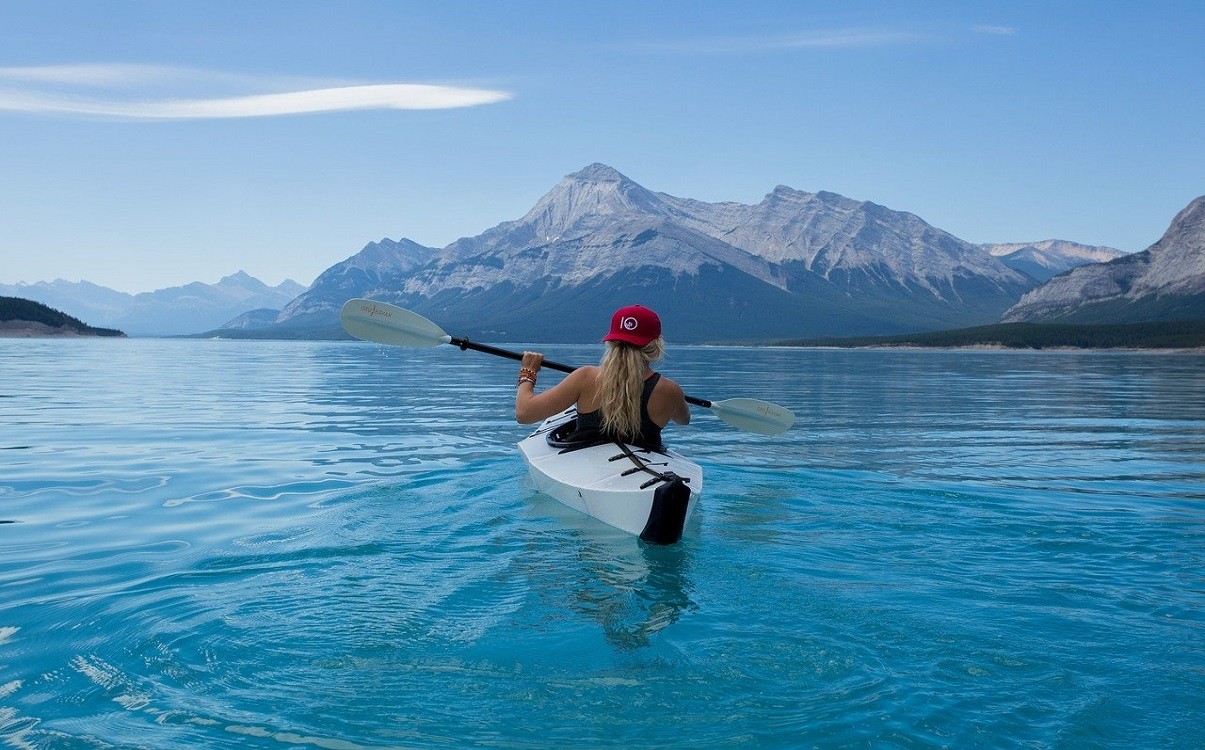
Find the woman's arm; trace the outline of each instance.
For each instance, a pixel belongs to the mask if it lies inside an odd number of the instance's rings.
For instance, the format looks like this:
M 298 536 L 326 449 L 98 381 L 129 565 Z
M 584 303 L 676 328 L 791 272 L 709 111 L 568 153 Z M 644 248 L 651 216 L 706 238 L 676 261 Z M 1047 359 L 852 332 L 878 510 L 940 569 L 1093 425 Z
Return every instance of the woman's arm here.
M 685 399 L 685 394 L 679 384 L 672 380 L 663 376 L 654 393 L 660 392 L 664 394 L 661 402 L 664 413 L 668 412 L 669 421 L 683 425 L 690 424 L 691 414 L 689 406 Z
M 537 394 L 535 390 L 535 384 L 523 376 L 523 370 L 528 370 L 538 374 L 543 358 L 542 354 L 534 352 L 524 352 L 515 403 L 515 418 L 521 424 L 529 424 L 537 422 L 559 413 L 576 403 L 580 398 L 585 380 L 588 376 L 587 368 L 580 368 L 569 374 L 559 383 L 551 388 Z

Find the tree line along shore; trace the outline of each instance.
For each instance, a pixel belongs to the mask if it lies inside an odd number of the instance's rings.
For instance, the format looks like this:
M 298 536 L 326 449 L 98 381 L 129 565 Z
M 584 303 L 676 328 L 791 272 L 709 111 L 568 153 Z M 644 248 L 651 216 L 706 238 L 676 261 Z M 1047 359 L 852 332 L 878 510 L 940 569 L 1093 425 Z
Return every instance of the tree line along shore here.
M 0 337 L 18 338 L 35 337 L 80 337 L 84 336 L 107 337 L 125 337 L 121 330 L 92 327 L 80 320 L 41 303 L 17 297 L 0 297 Z
M 1007 323 L 924 333 L 849 337 L 830 337 L 781 341 L 778 345 L 807 347 L 860 348 L 878 347 L 1044 349 L 1205 349 L 1205 320 L 1185 320 L 1122 324 Z M 94 327 L 44 304 L 21 298 L 0 296 L 0 337 L 16 338 L 49 337 L 125 337 L 121 330 Z
M 886 347 L 951 348 L 1055 349 L 1205 349 L 1205 320 L 1184 320 L 1121 324 L 1008 323 L 932 332 L 899 335 L 826 338 L 786 341 L 784 345 L 849 348 Z

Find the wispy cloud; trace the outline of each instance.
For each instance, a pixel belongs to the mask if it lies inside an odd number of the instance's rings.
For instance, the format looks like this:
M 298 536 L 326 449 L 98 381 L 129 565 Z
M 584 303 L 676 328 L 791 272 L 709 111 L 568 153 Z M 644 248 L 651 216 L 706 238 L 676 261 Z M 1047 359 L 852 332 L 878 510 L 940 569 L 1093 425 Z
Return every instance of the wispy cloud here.
M 809 30 L 762 35 L 742 36 L 725 36 L 652 42 L 635 45 L 639 51 L 681 54 L 730 54 L 785 50 L 862 48 L 915 43 L 923 40 L 922 35 L 909 31 L 881 28 L 849 28 L 845 29 Z
M 428 110 L 470 107 L 501 102 L 513 97 L 509 92 L 459 86 L 406 83 L 344 84 L 324 81 L 254 77 L 198 69 L 155 66 L 109 64 L 0 68 L 0 110 L 34 113 L 88 116 L 143 120 L 179 120 L 262 117 L 357 110 L 382 109 Z
M 1002 25 L 976 25 L 970 29 L 976 33 L 1000 36 L 1015 36 L 1017 33 L 1017 29 L 1013 27 Z

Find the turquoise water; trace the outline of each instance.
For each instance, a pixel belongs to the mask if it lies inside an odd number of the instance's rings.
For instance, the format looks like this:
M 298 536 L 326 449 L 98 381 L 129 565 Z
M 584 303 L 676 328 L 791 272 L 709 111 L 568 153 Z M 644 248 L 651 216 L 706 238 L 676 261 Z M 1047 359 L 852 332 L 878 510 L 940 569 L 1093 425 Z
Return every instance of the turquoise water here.
M 451 347 L 412 351 L 364 344 L 136 340 L 0 340 L 0 555 L 0 742 L 13 747 L 671 747 L 1200 747 L 1205 706 L 1205 355 L 677 348 L 663 368 L 700 398 L 759 397 L 794 408 L 798 428 L 774 438 L 739 433 L 701 410 L 690 427 L 667 432 L 674 446 L 703 463 L 707 490 L 679 545 L 654 549 L 534 493 L 514 444 L 526 431 L 510 420 L 515 364 Z M 547 347 L 558 361 L 591 362 L 596 347 Z

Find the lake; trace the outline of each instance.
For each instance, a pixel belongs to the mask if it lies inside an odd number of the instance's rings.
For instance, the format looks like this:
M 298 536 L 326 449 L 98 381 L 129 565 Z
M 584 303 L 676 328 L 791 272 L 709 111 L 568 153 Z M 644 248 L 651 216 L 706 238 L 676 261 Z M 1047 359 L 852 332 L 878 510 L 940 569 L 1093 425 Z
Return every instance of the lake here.
M 653 548 L 535 493 L 514 444 L 531 430 L 512 422 L 515 363 L 450 347 L 415 350 L 359 343 L 132 340 L 0 340 L 0 741 L 11 747 L 767 747 L 1198 747 L 1205 718 L 1205 354 L 673 347 L 661 369 L 700 398 L 759 397 L 794 409 L 797 427 L 775 438 L 739 432 L 698 408 L 691 426 L 666 429 L 667 441 L 703 465 L 707 487 L 679 545 Z M 598 346 L 546 346 L 548 357 L 571 364 L 597 360 Z

